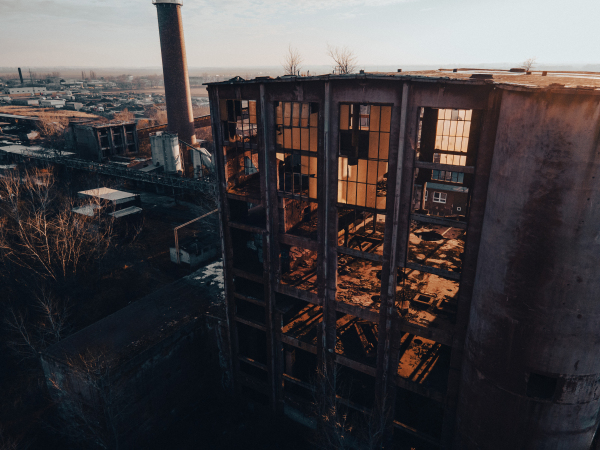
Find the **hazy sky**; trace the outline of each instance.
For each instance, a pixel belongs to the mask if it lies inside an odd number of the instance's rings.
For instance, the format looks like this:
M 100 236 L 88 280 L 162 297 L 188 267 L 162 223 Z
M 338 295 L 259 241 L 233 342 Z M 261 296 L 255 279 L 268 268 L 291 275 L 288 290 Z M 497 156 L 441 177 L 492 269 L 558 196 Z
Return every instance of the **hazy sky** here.
M 506 62 L 519 62 L 536 55 L 539 64 L 600 63 L 600 27 L 597 23 L 600 12 L 600 1 L 596 0 L 184 0 L 183 16 L 189 66 L 206 67 L 279 65 L 289 43 L 298 48 L 307 64 L 330 64 L 325 52 L 327 43 L 348 46 L 356 51 L 361 65 L 443 64 Z M 161 65 L 156 11 L 150 0 L 0 0 L 0 66 L 37 66 L 148 67 Z

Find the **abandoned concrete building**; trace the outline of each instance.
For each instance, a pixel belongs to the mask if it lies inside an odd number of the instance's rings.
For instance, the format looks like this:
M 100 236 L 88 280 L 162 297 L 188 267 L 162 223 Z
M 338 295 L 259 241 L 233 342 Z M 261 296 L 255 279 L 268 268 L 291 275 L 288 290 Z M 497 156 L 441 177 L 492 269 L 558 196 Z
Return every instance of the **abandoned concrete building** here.
M 318 372 L 331 381 L 329 395 L 336 395 L 358 422 L 371 423 L 374 416 L 387 442 L 414 443 L 415 448 L 498 449 L 520 448 L 589 449 L 597 429 L 600 404 L 599 294 L 600 152 L 598 145 L 600 111 L 599 82 L 592 76 L 459 70 L 454 72 L 388 73 L 244 79 L 208 84 L 219 183 L 226 297 L 235 388 L 299 420 L 311 421 Z
M 136 121 L 120 121 L 108 123 L 98 123 L 86 121 L 74 121 L 69 124 L 68 142 L 70 150 L 75 151 L 80 158 L 98 162 L 106 162 L 110 157 L 129 156 L 135 156 L 138 152 L 138 141 Z

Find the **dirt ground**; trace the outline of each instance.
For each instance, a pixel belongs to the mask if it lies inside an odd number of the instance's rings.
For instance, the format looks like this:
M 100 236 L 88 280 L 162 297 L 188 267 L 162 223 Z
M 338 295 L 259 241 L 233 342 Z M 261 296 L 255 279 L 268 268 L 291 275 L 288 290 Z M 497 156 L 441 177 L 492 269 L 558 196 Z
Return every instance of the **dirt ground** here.
M 131 89 L 119 90 L 121 89 L 108 90 L 102 91 L 108 93 L 128 92 L 150 94 L 159 94 L 164 95 L 165 91 L 164 87 L 157 87 L 153 88 Z M 191 86 L 191 97 L 209 97 L 205 86 Z
M 21 115 L 39 117 L 57 117 L 80 118 L 98 118 L 100 117 L 93 114 L 77 111 L 58 109 L 21 106 L 0 106 L 0 113 L 7 114 Z

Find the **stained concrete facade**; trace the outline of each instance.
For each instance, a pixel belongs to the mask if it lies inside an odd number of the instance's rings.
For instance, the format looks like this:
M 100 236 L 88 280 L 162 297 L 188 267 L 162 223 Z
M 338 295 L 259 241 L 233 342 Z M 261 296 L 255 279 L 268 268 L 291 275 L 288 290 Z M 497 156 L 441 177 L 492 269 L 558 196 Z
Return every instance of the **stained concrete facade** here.
M 600 151 L 598 141 L 600 102 L 593 79 L 494 72 L 482 74 L 462 71 L 423 73 L 241 79 L 208 85 L 219 179 L 225 281 L 234 380 L 237 390 L 257 393 L 277 411 L 310 420 L 318 379 L 314 374 L 340 372 L 341 380 L 329 383 L 329 395 L 347 408 L 357 424 L 376 423 L 386 448 L 527 449 L 589 449 L 598 425 L 598 341 L 598 213 Z M 464 211 L 425 208 L 422 188 L 436 182 L 464 195 Z M 344 392 L 343 384 L 360 387 Z

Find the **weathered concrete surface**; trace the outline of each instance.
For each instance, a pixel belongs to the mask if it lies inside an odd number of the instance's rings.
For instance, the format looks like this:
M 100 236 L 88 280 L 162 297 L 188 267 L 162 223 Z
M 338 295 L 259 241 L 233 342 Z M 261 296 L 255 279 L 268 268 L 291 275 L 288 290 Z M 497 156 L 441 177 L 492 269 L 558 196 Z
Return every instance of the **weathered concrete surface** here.
M 504 91 L 488 194 L 464 359 L 458 418 L 457 449 L 588 449 L 597 428 L 600 391 L 600 208 L 600 102 L 596 96 Z M 531 373 L 548 378 L 530 380 Z
M 115 428 L 120 448 L 148 448 L 153 438 L 168 428 L 195 408 L 202 407 L 203 397 L 208 395 L 214 397 L 214 391 L 228 385 L 227 329 L 223 317 L 223 284 L 222 263 L 218 261 L 138 301 L 50 347 L 43 356 L 43 366 L 48 379 L 67 389 L 61 393 L 48 383 L 65 417 L 82 416 L 78 409 L 84 408 L 100 409 L 102 417 L 110 416 L 108 422 Z M 78 361 L 79 355 L 97 355 L 108 366 L 95 374 L 88 374 L 73 370 L 72 363 Z M 97 416 L 89 409 L 87 420 Z

